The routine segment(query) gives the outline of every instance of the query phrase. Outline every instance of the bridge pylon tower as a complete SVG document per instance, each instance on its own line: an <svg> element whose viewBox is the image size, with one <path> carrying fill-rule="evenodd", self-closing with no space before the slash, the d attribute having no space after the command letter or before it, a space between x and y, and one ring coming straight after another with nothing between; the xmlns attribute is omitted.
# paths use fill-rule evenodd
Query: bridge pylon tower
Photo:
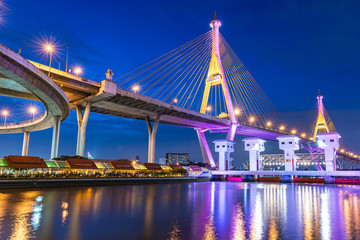
<svg viewBox="0 0 360 240"><path fill-rule="evenodd" d="M224 96L229 117L232 124L230 128L227 136L227 140L233 141L235 135L236 127L235 128L236 123L236 119L230 93L227 82L222 65L220 52L219 45L219 27L221 26L221 22L217 18L216 10L214 19L210 25L213 29L212 34L212 53L209 67L205 84L205 88L203 96L202 101L200 112L205 114L207 110L210 90L212 86L220 85Z"/></svg>
<svg viewBox="0 0 360 240"><path fill-rule="evenodd" d="M215 13L214 19L210 25L212 28L212 53L209 68L207 74L203 96L201 105L200 112L201 113L205 114L207 110L211 86L221 85L222 92L224 96L229 118L231 122L227 136L225 140L221 140L222 142L224 141L230 145L233 146L232 142L234 139L237 126L237 122L230 93L227 82L224 72L221 57L219 45L219 27L221 26L221 22L217 18L216 10ZM210 165L215 166L215 163L209 147L205 137L204 133L208 129L196 129L198 136L202 152L203 158L205 163L209 163ZM224 148L224 151L219 152L219 158L218 162L219 170L226 170L232 167L230 153L234 151L233 149L229 150Z"/></svg>
<svg viewBox="0 0 360 240"><path fill-rule="evenodd" d="M323 97L320 92L320 90L319 89L319 94L317 98L318 100L318 115L314 130L314 133L313 138L315 142L316 138L316 137L318 133L328 133L330 132L326 119L325 119L323 102L322 101Z"/></svg>

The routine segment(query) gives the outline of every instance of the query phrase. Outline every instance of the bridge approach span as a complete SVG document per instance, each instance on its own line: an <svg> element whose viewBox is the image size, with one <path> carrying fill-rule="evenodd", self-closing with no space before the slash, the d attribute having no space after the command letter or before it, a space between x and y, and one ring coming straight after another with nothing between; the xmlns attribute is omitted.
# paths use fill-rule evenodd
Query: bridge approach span
<svg viewBox="0 0 360 240"><path fill-rule="evenodd" d="M46 112L33 120L21 122L4 124L0 125L0 133L15 133L36 131L49 128L55 125L55 123L65 119L69 113L70 107L68 99L66 95L59 86L52 81L43 71L41 71L28 61L2 44L0 44L0 95L5 96L40 101L45 106Z"/></svg>

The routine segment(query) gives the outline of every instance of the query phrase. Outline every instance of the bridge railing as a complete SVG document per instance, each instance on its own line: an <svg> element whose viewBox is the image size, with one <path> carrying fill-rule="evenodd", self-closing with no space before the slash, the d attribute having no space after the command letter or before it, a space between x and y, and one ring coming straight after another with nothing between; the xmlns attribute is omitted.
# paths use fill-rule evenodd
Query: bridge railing
<svg viewBox="0 0 360 240"><path fill-rule="evenodd" d="M23 127L36 124L36 123L40 122L47 116L47 112L45 111L44 113L33 119L31 119L19 122L10 122L5 124L5 123L0 124L0 128L1 130L8 129Z"/></svg>

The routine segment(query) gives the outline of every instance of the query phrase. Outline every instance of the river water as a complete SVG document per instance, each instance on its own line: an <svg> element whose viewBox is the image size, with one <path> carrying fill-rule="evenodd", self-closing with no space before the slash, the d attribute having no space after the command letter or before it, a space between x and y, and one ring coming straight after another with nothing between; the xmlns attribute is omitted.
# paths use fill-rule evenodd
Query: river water
<svg viewBox="0 0 360 240"><path fill-rule="evenodd" d="M340 185L306 185L228 182L206 182L202 183L114 186L84 187L20 190L0 190L0 239L89 239L98 239L102 240L113 239L223 239L360 239L360 186Z"/></svg>

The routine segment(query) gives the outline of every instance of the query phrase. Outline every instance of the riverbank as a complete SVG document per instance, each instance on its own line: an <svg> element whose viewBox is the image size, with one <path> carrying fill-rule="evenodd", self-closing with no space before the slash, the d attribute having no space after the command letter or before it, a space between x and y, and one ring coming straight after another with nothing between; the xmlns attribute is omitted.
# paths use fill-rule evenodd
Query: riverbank
<svg viewBox="0 0 360 240"><path fill-rule="evenodd" d="M61 187L88 186L93 186L116 185L129 185L152 184L158 184L181 183L202 182L209 181L209 178L199 177L161 177L157 178L155 177L153 178L61 178L63 179L55 178L39 178L17 179L0 179L0 189L23 188L31 188L54 187Z"/></svg>

